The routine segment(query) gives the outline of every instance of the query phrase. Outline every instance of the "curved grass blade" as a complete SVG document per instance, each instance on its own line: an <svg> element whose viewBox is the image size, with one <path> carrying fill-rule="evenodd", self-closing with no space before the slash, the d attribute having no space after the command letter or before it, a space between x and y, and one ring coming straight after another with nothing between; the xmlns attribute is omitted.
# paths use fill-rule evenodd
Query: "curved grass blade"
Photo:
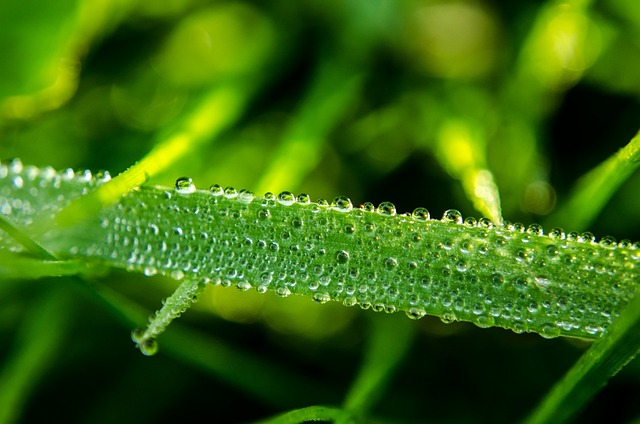
<svg viewBox="0 0 640 424"><path fill-rule="evenodd" d="M638 132L628 144L602 163L579 179L569 199L549 217L548 221L556 225L570 224L578 230L583 230L592 224L612 196L623 182L627 180L640 165L640 132Z"/></svg>
<svg viewBox="0 0 640 424"><path fill-rule="evenodd" d="M22 410L25 405L39 378L47 371L54 359L57 351L61 348L69 312L66 293L59 289L49 293L45 293L40 301L34 304L18 333L13 350L0 371L0 423L17 422Z"/></svg>
<svg viewBox="0 0 640 424"><path fill-rule="evenodd" d="M467 320L482 327L497 326L520 332L536 332L546 337L565 336L597 338L636 293L640 252L637 244L617 243L606 237L597 242L591 233L567 233L555 229L545 236L540 226L511 224L496 227L488 220L463 219L458 211L448 210L441 220L430 219L425 208L418 208L411 214L397 214L393 205L385 201L376 209L370 203L355 209L347 197L336 198L332 204L322 201L311 203L306 195L296 197L286 191L277 196L256 197L249 192L213 186L211 191L199 191L187 180L179 180L175 189L142 187L124 196L114 205L102 209L96 217L64 230L53 228L37 241L60 257L78 257L151 275L159 273L176 278L264 292L268 290L285 297L291 294L303 295L322 303L332 300L385 312L403 311L415 319L430 313L446 321ZM42 199L59 199L47 212L52 213L96 186L96 181L83 181L76 176L63 179L35 173L18 188L11 181L21 174L0 169L7 176L0 180L0 189L8 198L28 200L31 207L13 211L11 219L26 228L26 222L33 219L34 209ZM33 198L29 188L38 187L41 197Z"/></svg>
<svg viewBox="0 0 640 424"><path fill-rule="evenodd" d="M474 132L468 123L461 120L450 120L445 122L439 133L438 142L436 146L436 152L440 163L452 176L460 181L467 197L472 203L477 211L499 226L502 222L502 214L500 197L498 188L492 173L488 169L486 163L485 142L476 134L471 134Z"/></svg>
<svg viewBox="0 0 640 424"><path fill-rule="evenodd" d="M640 352L640 290L634 300L627 305L616 321L611 324L600 339L596 340L564 377L556 384L530 416L526 419L525 424L560 423L567 422L583 409L594 396L605 386L609 379L615 375Z"/></svg>
<svg viewBox="0 0 640 424"><path fill-rule="evenodd" d="M360 92L363 81L363 75L345 64L335 60L331 60L322 64L311 84L309 91L293 121L275 150L271 161L257 185L258 192L279 190L286 186L291 187L297 187L303 179L318 163L326 138L343 116L345 112L354 102Z"/></svg>
<svg viewBox="0 0 640 424"><path fill-rule="evenodd" d="M256 424L297 424L305 422L318 422L316 421L332 422L337 420L345 414L341 409L322 406L310 406L304 408L293 410L268 419L262 420L255 423Z"/></svg>
<svg viewBox="0 0 640 424"><path fill-rule="evenodd" d="M185 115L174 131L165 136L145 157L125 171L102 185L88 196L84 196L69 205L56 216L55 221L56 225L69 226L98 212L101 208L114 202L121 196L167 169L172 164L188 153L196 149L198 145L209 141L223 130L230 126L240 115L246 104L253 88L237 84L230 84L214 88L203 96L190 112Z"/></svg>
<svg viewBox="0 0 640 424"><path fill-rule="evenodd" d="M374 317L371 328L372 332L365 352L365 357L360 370L351 387L344 402L345 416L335 422L343 424L354 421L361 422L369 410L379 399L395 369L400 363L411 346L413 327L407 322L380 317Z"/></svg>

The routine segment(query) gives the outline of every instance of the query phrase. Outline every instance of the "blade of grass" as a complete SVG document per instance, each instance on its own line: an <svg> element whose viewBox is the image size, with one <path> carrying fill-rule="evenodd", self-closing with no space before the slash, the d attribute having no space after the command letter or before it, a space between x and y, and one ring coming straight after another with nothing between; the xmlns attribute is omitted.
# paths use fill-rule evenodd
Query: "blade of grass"
<svg viewBox="0 0 640 424"><path fill-rule="evenodd" d="M273 154L272 159L256 187L257 192L280 191L286 188L292 189L299 186L303 179L318 163L327 137L347 111L354 103L361 90L363 79L362 73L339 60L330 59L322 62L307 92L307 96L303 101L293 120Z"/></svg>
<svg viewBox="0 0 640 424"><path fill-rule="evenodd" d="M310 402L330 392L323 384L309 381L287 368L271 362L266 362L263 358L240 351L210 337L205 337L196 332L177 327L166 335L165 345L168 352L186 362L197 366L229 384L238 387L269 404L282 405L282 400L290 398L290 392L305 393L302 400ZM83 288L106 305L126 326L139 325L146 320L146 311L126 298L104 286L77 276L74 280ZM177 290L165 304L168 310L182 309L181 299L190 302L190 285L184 284L181 290ZM38 245L19 229L7 222L8 228L27 246L36 246ZM34 273L44 272L50 267L42 261L33 260ZM158 321L153 328L157 330L159 325L163 331L167 323L162 313L155 317ZM43 256L55 260L55 256L39 245L36 251ZM201 284L195 283L198 289L202 288ZM307 389L303 391L295 389L303 387ZM45 271L37 271L44 267Z"/></svg>
<svg viewBox="0 0 640 424"><path fill-rule="evenodd" d="M640 352L640 291L633 300L627 305L618 318L611 324L602 337L594 342L591 346L568 372L550 391L529 417L525 420L525 424L560 423L566 422L576 416L601 389L614 376L630 361Z"/></svg>
<svg viewBox="0 0 640 424"><path fill-rule="evenodd" d="M75 275L91 271L96 269L92 264L79 260L45 260L29 257L4 250L0 250L0 277L4 279L37 279L47 277L55 277Z"/></svg>
<svg viewBox="0 0 640 424"><path fill-rule="evenodd" d="M628 144L606 160L579 179L576 184L569 199L547 219L552 226L569 227L579 232L590 226L622 183L632 175L640 165L640 132L638 132Z"/></svg>
<svg viewBox="0 0 640 424"><path fill-rule="evenodd" d="M238 119L256 86L229 83L212 89L209 93L205 94L190 112L186 114L174 130L157 143L153 149L141 160L88 195L78 198L57 214L54 222L58 225L67 227L95 214L103 207L112 203L124 194L165 170L178 160L187 154L196 151L199 145L210 141Z"/></svg>
<svg viewBox="0 0 640 424"><path fill-rule="evenodd" d="M0 372L0 423L8 423L17 422L23 409L26 404L38 381L46 372L53 362L61 346L71 309L65 291L59 288L48 293L45 293L39 301L33 304L16 338L13 350Z"/></svg>
<svg viewBox="0 0 640 424"><path fill-rule="evenodd" d="M497 225L502 224L502 216L500 194L493 175L486 165L486 143L472 130L471 126L462 120L450 120L444 123L439 133L436 149L436 155L441 165L456 179L460 181L467 197L472 203L475 209Z"/></svg>
<svg viewBox="0 0 640 424"><path fill-rule="evenodd" d="M0 215L0 229L7 233L11 237L20 244L28 251L37 258L49 260L55 260L56 258L50 253L16 226L11 223L2 215Z"/></svg>
<svg viewBox="0 0 640 424"><path fill-rule="evenodd" d="M337 420L344 415L343 411L339 409L322 406L310 406L303 408L294 410L263 420L257 422L254 424L297 424L305 422L315 422L319 421L332 422Z"/></svg>
<svg viewBox="0 0 640 424"><path fill-rule="evenodd" d="M279 407L291 406L288 402L294 392L301 402L311 403L319 398L331 398L331 390L321 382L309 379L289 367L267 360L263 357L241 350L213 337L175 325L163 335L162 344L163 352L186 363L196 367L231 386L236 387L267 404ZM122 323L128 327L140 325L146 321L147 313L145 309L104 285L92 285L79 281L91 296L95 297L117 316Z"/></svg>
<svg viewBox="0 0 640 424"><path fill-rule="evenodd" d="M413 335L413 327L410 322L387 317L373 316L371 332L366 351L359 373L353 382L345 399L343 407L346 415L335 421L340 424L346 424L354 420L358 422L364 418L371 408L381 397L392 374L410 348Z"/></svg>

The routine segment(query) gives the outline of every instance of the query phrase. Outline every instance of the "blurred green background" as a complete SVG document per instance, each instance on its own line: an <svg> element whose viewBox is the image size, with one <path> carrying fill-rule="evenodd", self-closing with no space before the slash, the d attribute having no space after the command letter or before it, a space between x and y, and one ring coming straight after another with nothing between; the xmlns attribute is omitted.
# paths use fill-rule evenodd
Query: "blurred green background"
<svg viewBox="0 0 640 424"><path fill-rule="evenodd" d="M553 217L579 177L625 145L638 130L640 111L640 3L634 0L571 1L387 0L232 1L172 0L161 2L136 0L7 0L0 3L0 160L19 157L27 164L120 173L160 143L188 126L229 113L228 124L200 140L150 184L172 185L176 178L188 174L201 189L214 183L257 191L309 193L315 199L347 194L354 203L392 201L401 213L425 205L436 218L449 207L475 217L492 214L471 183L481 177L490 178L485 187L499 187L505 220L574 227ZM202 416L213 422L240 423L311 404L340 404L359 366L372 312L226 289L213 289L179 322L232 349L242 361L246 352L280 366L314 383L311 387L281 386L278 396L249 392L230 380L162 350L153 358L142 357L129 339L130 328L75 283L61 278L36 281L3 281L0 290L0 359L6 372L37 318L49 291L65 291L47 331L56 334L46 353L34 356L21 396L21 422L166 422ZM419 336L373 414L383 422L513 422L523 416L586 348L582 342L513 334L499 329L481 330L466 324L445 325L429 317L413 323ZM581 416L579 422L626 422L640 415L640 363L636 360L619 375ZM623 185L588 229L597 235L640 240L640 176L636 173ZM113 271L97 280L153 312L176 285L173 281ZM206 97L227 89L240 101L208 109Z"/></svg>

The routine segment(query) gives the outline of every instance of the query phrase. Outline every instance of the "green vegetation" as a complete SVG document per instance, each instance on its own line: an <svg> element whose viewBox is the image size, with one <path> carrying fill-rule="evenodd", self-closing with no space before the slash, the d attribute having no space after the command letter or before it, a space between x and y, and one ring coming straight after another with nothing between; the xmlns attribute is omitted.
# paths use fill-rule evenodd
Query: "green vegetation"
<svg viewBox="0 0 640 424"><path fill-rule="evenodd" d="M38 422L52 418L69 422L165 422L206 415L216 422L296 423L305 421L358 422L627 422L639 418L640 370L634 358L640 349L638 212L640 80L640 9L631 0L499 3L486 1L216 2L181 0L160 4L133 0L41 2L35 0L0 4L0 44L4 53L0 85L0 422Z"/></svg>

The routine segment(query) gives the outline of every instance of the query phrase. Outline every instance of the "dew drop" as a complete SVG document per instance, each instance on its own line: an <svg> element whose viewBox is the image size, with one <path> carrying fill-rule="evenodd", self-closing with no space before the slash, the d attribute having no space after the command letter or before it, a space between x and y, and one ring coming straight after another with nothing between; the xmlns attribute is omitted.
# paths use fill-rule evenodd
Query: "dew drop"
<svg viewBox="0 0 640 424"><path fill-rule="evenodd" d="M373 203L369 202L365 202L365 203L361 205L361 209L366 212L374 212L376 209Z"/></svg>
<svg viewBox="0 0 640 424"><path fill-rule="evenodd" d="M463 221L461 213L457 210L453 209L448 209L450 210L446 210L443 214L442 221L445 222L453 222L458 224L462 224Z"/></svg>
<svg viewBox="0 0 640 424"><path fill-rule="evenodd" d="M464 224L469 227L473 227L477 226L477 222L476 218L472 217L468 217L464 219Z"/></svg>
<svg viewBox="0 0 640 424"><path fill-rule="evenodd" d="M322 304L326 303L331 300L330 294L322 292L318 292L313 295L313 300L317 303Z"/></svg>
<svg viewBox="0 0 640 424"><path fill-rule="evenodd" d="M296 198L292 193L287 191L284 191L279 194L277 198L277 202L284 206L290 206L294 204L296 200Z"/></svg>
<svg viewBox="0 0 640 424"><path fill-rule="evenodd" d="M241 281L236 284L237 289L238 289L241 291L247 291L252 288L252 285L247 281Z"/></svg>
<svg viewBox="0 0 640 424"><path fill-rule="evenodd" d="M357 302L357 300L355 297L351 296L344 298L343 303L344 306L350 307L354 306Z"/></svg>
<svg viewBox="0 0 640 424"><path fill-rule="evenodd" d="M181 177L176 180L175 184L175 188L176 192L183 194L188 194L192 193L196 191L196 188L192 181L192 179L187 177Z"/></svg>
<svg viewBox="0 0 640 424"><path fill-rule="evenodd" d="M309 195L304 193L300 194L299 194L297 198L297 203L303 204L304 205L308 205L311 203L311 199Z"/></svg>
<svg viewBox="0 0 640 424"><path fill-rule="evenodd" d="M559 336L560 334L560 329L557 325L551 324L544 324L540 329L540 335L545 338L554 338Z"/></svg>
<svg viewBox="0 0 640 424"><path fill-rule="evenodd" d="M156 340L150 338L141 342L138 346L142 354L146 356L151 356L155 355L158 351L158 345L156 341Z"/></svg>
<svg viewBox="0 0 640 424"><path fill-rule="evenodd" d="M385 216L394 216L396 213L396 209L394 204L390 202L383 202L378 206L377 211L378 213Z"/></svg>
<svg viewBox="0 0 640 424"><path fill-rule="evenodd" d="M449 324L455 321L456 319L455 315L453 313L449 312L445 312L440 317L441 321L446 324Z"/></svg>
<svg viewBox="0 0 640 424"><path fill-rule="evenodd" d="M481 328L487 328L492 327L495 323L495 319L493 316L489 315L481 315L476 318L475 322L475 325Z"/></svg>
<svg viewBox="0 0 640 424"><path fill-rule="evenodd" d="M170 274L171 278L175 279L176 280L182 280L184 277L184 272L180 270L173 270Z"/></svg>
<svg viewBox="0 0 640 424"><path fill-rule="evenodd" d="M616 244L616 239L610 236L604 236L599 242L599 243L601 246L610 247L614 247Z"/></svg>
<svg viewBox="0 0 640 424"><path fill-rule="evenodd" d="M385 268L389 270L391 270L397 267L398 266L398 262L397 259L390 257L385 260Z"/></svg>
<svg viewBox="0 0 640 424"><path fill-rule="evenodd" d="M288 297L290 294L291 296L291 291L289 288L285 287L278 287L276 290L276 294L281 297Z"/></svg>
<svg viewBox="0 0 640 424"><path fill-rule="evenodd" d="M430 215L428 210L426 208L422 207L418 207L412 212L412 216L414 220L422 222L426 221L430 219Z"/></svg>
<svg viewBox="0 0 640 424"><path fill-rule="evenodd" d="M238 196L238 193L236 189L232 187L228 187L224 189L224 197L230 199L234 198Z"/></svg>
<svg viewBox="0 0 640 424"><path fill-rule="evenodd" d="M595 243L595 237L593 233L589 232L584 232L578 236L578 241L589 243Z"/></svg>
<svg viewBox="0 0 640 424"><path fill-rule="evenodd" d="M348 262L350 258L350 256L348 252L343 250L339 250L341 251L336 252L336 261L340 264L344 264Z"/></svg>
<svg viewBox="0 0 640 424"><path fill-rule="evenodd" d="M543 236L543 229L541 225L535 223L528 226L526 231L528 234L541 236L542 234Z"/></svg>
<svg viewBox="0 0 640 424"><path fill-rule="evenodd" d="M494 227L494 225L492 221L490 219L486 218L481 218L478 222L478 226L484 228L490 229Z"/></svg>
<svg viewBox="0 0 640 424"><path fill-rule="evenodd" d="M560 228L556 227L551 230L549 234L549 237L557 239L565 239L565 235L564 231Z"/></svg>
<svg viewBox="0 0 640 424"><path fill-rule="evenodd" d="M407 318L408 317L414 320L420 319L426 315L426 313L424 309L416 307L413 307L406 311Z"/></svg>
<svg viewBox="0 0 640 424"><path fill-rule="evenodd" d="M248 204L252 202L254 198L254 193L248 190L244 189L238 193L238 198L239 202L244 204Z"/></svg>
<svg viewBox="0 0 640 424"><path fill-rule="evenodd" d="M156 268L151 266L146 266L143 271L145 276L149 277L157 274L157 270Z"/></svg>
<svg viewBox="0 0 640 424"><path fill-rule="evenodd" d="M139 328L138 329L134 329L131 333L131 337L132 341L136 343L140 343L143 339L145 331Z"/></svg>
<svg viewBox="0 0 640 424"><path fill-rule="evenodd" d="M332 204L331 205L334 210L341 212L348 212L352 210L353 206L351 201L348 197L344 196L339 196L334 199Z"/></svg>
<svg viewBox="0 0 640 424"><path fill-rule="evenodd" d="M217 196L221 196L224 194L224 190L221 186L217 184L212 184L209 189L212 195Z"/></svg>

